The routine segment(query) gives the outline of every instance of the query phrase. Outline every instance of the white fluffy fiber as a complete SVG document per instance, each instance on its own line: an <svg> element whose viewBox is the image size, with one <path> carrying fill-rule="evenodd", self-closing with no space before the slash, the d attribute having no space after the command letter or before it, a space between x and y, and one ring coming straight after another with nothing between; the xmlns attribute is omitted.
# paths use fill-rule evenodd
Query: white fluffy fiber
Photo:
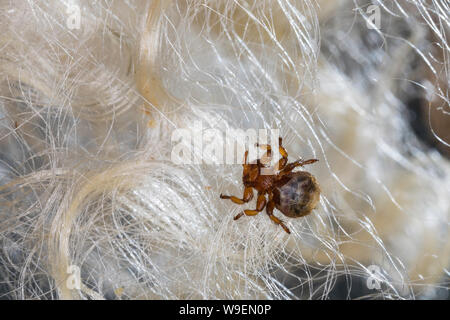
<svg viewBox="0 0 450 320"><path fill-rule="evenodd" d="M373 31L366 26L368 1L301 0L71 1L0 1L0 295L8 299L327 299L340 287L348 298L357 278L364 287L374 265L380 269L381 289L362 288L362 297L391 299L441 297L447 294L450 245L450 163L440 153L423 145L410 129L405 102L412 88L423 91L431 101L438 96L448 108L449 28L449 1L373 1L380 8L381 28ZM268 219L265 213L232 221L242 207L219 198L220 193L242 195L241 165L174 164L171 160L172 134L177 128L194 129L200 120L204 130L279 128L291 160L316 157L321 161L305 168L316 176L323 190L319 206L310 216L291 220L275 210L293 232L290 236ZM70 29L67 24L74 6L80 8L80 28ZM80 287L69 286L72 265L80 269Z"/></svg>

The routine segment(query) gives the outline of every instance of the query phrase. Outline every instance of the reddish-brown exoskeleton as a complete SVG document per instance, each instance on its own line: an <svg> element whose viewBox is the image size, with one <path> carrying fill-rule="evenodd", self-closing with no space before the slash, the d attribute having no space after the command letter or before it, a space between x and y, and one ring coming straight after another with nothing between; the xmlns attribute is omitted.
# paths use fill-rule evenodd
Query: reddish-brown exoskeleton
<svg viewBox="0 0 450 320"><path fill-rule="evenodd" d="M282 144L282 139L279 137L279 151L282 157L277 164L278 172L271 175L261 175L261 169L266 166L259 159L254 163L247 163L248 151L245 152L243 168L243 177L244 191L242 199L234 196L220 195L221 199L230 199L233 203L242 204L252 201L254 188L258 191L256 210L245 210L234 217L235 221L244 215L251 216L256 215L265 208L270 219L277 224L279 224L289 235L290 231L284 223L272 213L275 207L285 215L294 218L308 215L316 206L320 198L320 188L314 176L305 171L296 172L292 172L294 168L314 163L318 159L298 160L288 164L288 155ZM258 146L267 150L263 158L268 159L272 157L270 144ZM266 193L268 196L268 201L266 198Z"/></svg>

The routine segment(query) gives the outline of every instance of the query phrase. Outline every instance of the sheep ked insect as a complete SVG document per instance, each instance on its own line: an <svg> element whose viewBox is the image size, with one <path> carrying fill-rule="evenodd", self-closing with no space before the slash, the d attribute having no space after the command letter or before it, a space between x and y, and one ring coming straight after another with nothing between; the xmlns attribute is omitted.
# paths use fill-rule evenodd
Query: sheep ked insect
<svg viewBox="0 0 450 320"><path fill-rule="evenodd" d="M271 175L261 175L261 168L266 167L259 159L252 163L247 163L248 151L245 152L243 168L243 178L244 190L242 199L234 196L220 195L220 199L229 199L233 202L241 205L252 200L253 196L253 189L257 190L257 202L255 210L245 210L234 217L234 220L240 219L243 215L252 216L256 215L265 208L267 214L272 221L280 226L290 235L290 231L284 223L272 213L275 207L285 215L292 218L296 218L308 215L316 207L320 197L320 188L314 176L306 171L292 172L295 168L314 163L318 161L318 159L298 160L288 164L288 155L282 144L282 139L280 136L279 141L279 151L282 157L278 162L278 172ZM272 158L271 145L256 145L266 150L266 154L262 157L267 160ZM268 196L268 201L266 198L266 193ZM264 161L266 164L270 161Z"/></svg>

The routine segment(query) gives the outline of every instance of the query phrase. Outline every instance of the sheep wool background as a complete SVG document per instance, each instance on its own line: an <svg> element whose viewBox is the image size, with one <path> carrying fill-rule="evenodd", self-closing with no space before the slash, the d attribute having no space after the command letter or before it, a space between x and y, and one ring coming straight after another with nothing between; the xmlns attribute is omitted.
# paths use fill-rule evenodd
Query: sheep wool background
<svg viewBox="0 0 450 320"><path fill-rule="evenodd" d="M0 0L0 298L10 299L448 299L450 254L450 168L449 49L450 4L449 0L182 0L72 1ZM242 196L242 165L220 163L217 155L193 144L191 163L173 161L173 149L186 132L203 136L204 146L226 149L225 132L278 128L290 160L317 158L318 162L299 169L313 173L321 187L320 203L310 215L294 219L273 211L291 230L290 236L268 218L265 211L256 216L232 220L244 208L254 209L256 200L242 206L219 198L220 193Z"/></svg>

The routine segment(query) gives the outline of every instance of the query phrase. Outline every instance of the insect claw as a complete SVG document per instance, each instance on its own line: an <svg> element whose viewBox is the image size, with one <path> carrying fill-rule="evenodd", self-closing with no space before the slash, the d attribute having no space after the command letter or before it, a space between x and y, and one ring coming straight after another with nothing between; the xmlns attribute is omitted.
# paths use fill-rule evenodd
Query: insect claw
<svg viewBox="0 0 450 320"><path fill-rule="evenodd" d="M237 220L244 215L244 212L242 212L240 213L233 218L233 220Z"/></svg>
<svg viewBox="0 0 450 320"><path fill-rule="evenodd" d="M281 222L281 224L280 224L286 233L291 234L291 233L288 227L283 224L285 223Z"/></svg>

